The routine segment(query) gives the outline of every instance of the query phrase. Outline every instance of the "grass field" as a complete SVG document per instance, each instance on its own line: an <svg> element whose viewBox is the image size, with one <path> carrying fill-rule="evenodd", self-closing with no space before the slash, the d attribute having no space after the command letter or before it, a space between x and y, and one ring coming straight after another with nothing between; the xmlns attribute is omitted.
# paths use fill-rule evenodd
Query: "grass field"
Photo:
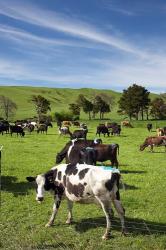
<svg viewBox="0 0 166 250"><path fill-rule="evenodd" d="M107 241L101 240L106 224L104 214L100 207L94 204L86 205L75 204L73 211L74 219L74 223L68 227L65 223L67 214L66 201L63 200L53 228L47 228L44 227L52 211L53 198L48 192L44 201L40 206L35 200L35 189L33 185L26 182L26 176L43 173L50 169L54 164L56 153L60 151L69 138L66 136L59 137L56 125L48 130L48 135L42 134L38 134L34 131L31 135L27 133L24 138L7 135L0 136L0 145L3 145L2 157L1 184L1 231L0 235L1 239L0 249L51 249L73 249L77 250L108 249L148 249L153 250L166 249L166 191L165 187L166 173L166 154L163 147L155 148L155 153L150 153L148 149L140 153L139 146L149 134L146 128L146 123L135 123L133 128L123 128L122 133L120 137L102 137L104 143L118 143L120 146L120 154L118 157L119 162L125 189L121 189L121 199L126 211L126 225L129 233L127 237L121 236L119 219L116 214L112 224L112 238ZM94 139L96 127L99 121L88 122L89 131L87 139ZM158 123L162 127L164 122ZM155 132L151 132L150 135L155 135Z"/></svg>

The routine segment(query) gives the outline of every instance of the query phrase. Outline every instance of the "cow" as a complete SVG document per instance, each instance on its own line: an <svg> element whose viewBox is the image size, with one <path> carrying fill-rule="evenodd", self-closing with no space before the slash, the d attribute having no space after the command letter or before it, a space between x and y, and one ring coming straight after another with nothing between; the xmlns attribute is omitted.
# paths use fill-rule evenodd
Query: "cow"
<svg viewBox="0 0 166 250"><path fill-rule="evenodd" d="M143 151L146 147L150 147L150 151L153 152L153 147L156 146L165 146L165 153L166 151L166 136L155 136L151 137L147 137L142 145L140 145L140 151Z"/></svg>
<svg viewBox="0 0 166 250"><path fill-rule="evenodd" d="M117 125L119 124L115 125L112 127L111 135L115 135L120 136L121 130L121 125Z"/></svg>
<svg viewBox="0 0 166 250"><path fill-rule="evenodd" d="M39 124L37 128L37 133L42 132L40 133L44 133L44 131L47 135L48 126L45 124Z"/></svg>
<svg viewBox="0 0 166 250"><path fill-rule="evenodd" d="M87 148L83 148L80 150L77 147L77 151L78 150L81 152L78 152L79 158L80 158L79 161L81 163L85 163L87 164L96 166L97 156L97 150L95 148L91 147L85 147ZM74 148L73 148L70 154L70 159L71 157L71 153L73 152Z"/></svg>
<svg viewBox="0 0 166 250"><path fill-rule="evenodd" d="M81 129L88 129L87 124L83 123L81 123L80 126Z"/></svg>
<svg viewBox="0 0 166 250"><path fill-rule="evenodd" d="M158 128L156 129L157 135L158 136L165 136L166 134L166 127L162 128Z"/></svg>
<svg viewBox="0 0 166 250"><path fill-rule="evenodd" d="M80 145L76 144L77 145L72 144L69 148L67 153L66 156L66 163L70 163L74 164L79 163L85 163L93 165L96 165L96 162L102 162L102 163L108 160L110 160L112 166L116 166L118 168L119 163L118 162L117 158L117 154L119 154L119 145L117 144L108 144L110 145L104 144L94 144L91 146L86 147L81 144ZM59 163L61 162L56 162Z"/></svg>
<svg viewBox="0 0 166 250"><path fill-rule="evenodd" d="M66 163L69 163L68 155L70 154L69 149L69 147L71 152L72 147L77 146L80 148L93 147L94 145L102 143L102 140L100 139L88 140L82 139L78 138L80 139L76 139L69 141L59 153L57 153L56 158L56 164L59 164L65 157L66 159Z"/></svg>
<svg viewBox="0 0 166 250"><path fill-rule="evenodd" d="M63 126L65 127L59 127L58 129L59 135L64 135L69 134L71 138L72 134L70 131L68 126Z"/></svg>
<svg viewBox="0 0 166 250"><path fill-rule="evenodd" d="M72 159L72 150L74 150L74 146L71 150L69 155L68 156L70 162L73 162L77 157L77 160L79 156L79 162L82 163L90 163L96 165L96 162L104 162L108 160L110 160L112 166L116 166L118 168L119 163L118 162L117 158L117 154L119 154L119 145L117 144L100 144L96 145L91 149L89 148L81 149L79 155L78 152L76 157Z"/></svg>
<svg viewBox="0 0 166 250"><path fill-rule="evenodd" d="M71 139L82 138L86 139L88 131L87 129L80 129L82 130L77 130L73 131L73 133L71 135Z"/></svg>
<svg viewBox="0 0 166 250"><path fill-rule="evenodd" d="M6 135L9 131L9 129L10 125L6 123L0 122L0 132L3 136L3 132L6 132Z"/></svg>
<svg viewBox="0 0 166 250"><path fill-rule="evenodd" d="M129 121L126 120L121 122L121 126L130 127L128 128L133 128L133 127Z"/></svg>
<svg viewBox="0 0 166 250"><path fill-rule="evenodd" d="M18 134L23 137L24 137L25 133L23 130L23 128L19 126L15 125L10 125L10 131L11 137L13 133L16 133L18 137Z"/></svg>
<svg viewBox="0 0 166 250"><path fill-rule="evenodd" d="M150 123L148 123L147 126L148 131L151 132L152 130L152 124Z"/></svg>
<svg viewBox="0 0 166 250"><path fill-rule="evenodd" d="M109 128L113 128L114 126L119 125L115 122L105 122L105 126L109 129Z"/></svg>
<svg viewBox="0 0 166 250"><path fill-rule="evenodd" d="M44 174L37 175L37 177L26 177L27 181L32 182L36 182L37 186L36 191L36 201L40 203L44 200L44 191L49 191L53 192L54 201L52 214L46 226L49 227L53 225L56 216L61 203L62 197L65 196L67 200L68 204L68 215L66 223L68 224L72 223L73 218L72 213L73 202L86 203L92 203L96 202L100 204L106 217L106 229L104 234L101 238L105 240L110 238L111 232L111 204L112 202L120 218L122 230L122 234L126 233L124 216L125 214L125 210L122 205L120 200L119 189L120 172L117 170L107 170L103 168L85 164L78 164L74 165L70 164L60 164Z"/></svg>
<svg viewBox="0 0 166 250"><path fill-rule="evenodd" d="M29 133L33 132L35 127L33 124L29 123L26 125L26 127Z"/></svg>
<svg viewBox="0 0 166 250"><path fill-rule="evenodd" d="M73 126L80 127L80 122L76 121L72 121Z"/></svg>
<svg viewBox="0 0 166 250"><path fill-rule="evenodd" d="M99 124L101 125L97 126L96 135L99 135L100 138L100 134L104 134L104 138L106 133L108 137L110 134L109 130L108 129L103 123L103 125Z"/></svg>
<svg viewBox="0 0 166 250"><path fill-rule="evenodd" d="M72 122L70 121L63 121L62 124L62 126L71 126L72 124Z"/></svg>

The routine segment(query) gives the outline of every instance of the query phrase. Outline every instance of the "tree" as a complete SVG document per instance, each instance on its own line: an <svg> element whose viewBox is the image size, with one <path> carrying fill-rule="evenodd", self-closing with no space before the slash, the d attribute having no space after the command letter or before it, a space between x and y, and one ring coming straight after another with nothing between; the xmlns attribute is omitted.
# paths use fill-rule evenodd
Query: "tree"
<svg viewBox="0 0 166 250"><path fill-rule="evenodd" d="M97 95L94 100L93 109L94 114L99 112L100 113L99 116L100 114L100 119L104 119L104 115L106 112L110 112L110 105L102 99L100 95Z"/></svg>
<svg viewBox="0 0 166 250"><path fill-rule="evenodd" d="M9 98L2 95L0 97L0 108L2 111L4 118L7 120L12 117L15 113L17 109L17 106L15 102L14 102L10 99Z"/></svg>
<svg viewBox="0 0 166 250"><path fill-rule="evenodd" d="M82 107L83 110L86 114L87 112L89 116L89 120L91 120L91 113L93 109L93 104L88 100L84 97L85 96L81 94L78 96L77 103L80 107Z"/></svg>
<svg viewBox="0 0 166 250"><path fill-rule="evenodd" d="M144 117L144 112L148 113L148 108L150 104L149 94L148 90L141 86L134 84L127 89L128 90L123 90L123 93L119 101L119 108L118 112L122 114L127 114L131 120L132 117L136 118L138 121L139 113L140 113L143 121Z"/></svg>
<svg viewBox="0 0 166 250"><path fill-rule="evenodd" d="M69 104L69 110L73 113L71 114L76 115L80 116L80 108L78 104L77 104L71 103L73 104Z"/></svg>
<svg viewBox="0 0 166 250"><path fill-rule="evenodd" d="M156 119L165 119L166 117L166 104L162 98L155 98L151 103L151 107L150 114Z"/></svg>
<svg viewBox="0 0 166 250"><path fill-rule="evenodd" d="M51 110L50 105L50 101L44 98L43 96L39 95L33 95L31 99L32 102L34 103L35 107L38 117L38 122L42 121L41 120L42 115L47 113L47 112Z"/></svg>

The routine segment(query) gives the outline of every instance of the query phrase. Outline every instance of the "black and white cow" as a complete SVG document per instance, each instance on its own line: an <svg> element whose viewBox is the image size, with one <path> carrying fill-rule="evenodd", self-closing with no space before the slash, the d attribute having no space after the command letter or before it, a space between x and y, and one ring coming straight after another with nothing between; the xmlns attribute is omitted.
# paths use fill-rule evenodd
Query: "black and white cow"
<svg viewBox="0 0 166 250"><path fill-rule="evenodd" d="M46 225L48 227L53 225L55 217L58 211L61 201L63 195L65 195L67 199L68 203L68 217L66 223L69 224L72 222L72 212L73 202L88 203L97 201L101 206L106 217L106 230L102 238L104 239L108 239L110 235L111 219L111 204L112 202L121 220L122 232L125 233L125 229L124 218L125 211L120 201L119 186L120 174L118 170L112 171L103 169L103 168L85 164L78 164L74 165L70 164L61 164L55 167L54 167L48 172L44 174L37 175L37 177L26 177L29 182L35 181L37 185L37 192L36 199L38 202L42 202L44 198L44 191L53 191L55 200L54 199L53 212L49 221Z"/></svg>

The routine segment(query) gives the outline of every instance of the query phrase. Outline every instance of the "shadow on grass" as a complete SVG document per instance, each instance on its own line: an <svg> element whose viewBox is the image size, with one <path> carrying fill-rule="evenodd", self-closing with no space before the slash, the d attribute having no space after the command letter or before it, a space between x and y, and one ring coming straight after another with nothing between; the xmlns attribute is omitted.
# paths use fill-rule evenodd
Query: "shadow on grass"
<svg viewBox="0 0 166 250"><path fill-rule="evenodd" d="M120 189L129 190L135 190L139 189L139 188L133 185L129 185L125 183L123 183L123 186L120 182Z"/></svg>
<svg viewBox="0 0 166 250"><path fill-rule="evenodd" d="M134 174L142 174L147 173L147 171L139 170L120 170L120 173L127 174L133 173Z"/></svg>
<svg viewBox="0 0 166 250"><path fill-rule="evenodd" d="M135 219L126 217L125 222L126 228L129 236L130 235L143 235L162 234L166 234L166 223L161 223L153 222L141 219ZM78 222L74 222L74 224L75 230L79 232L80 233L82 233L94 228L101 227L105 228L106 226L106 221L105 217L100 217L98 218L90 218L82 219L82 220ZM115 217L111 219L112 225L112 229L114 230L121 231L121 228L120 219Z"/></svg>
<svg viewBox="0 0 166 250"><path fill-rule="evenodd" d="M28 190L33 189L34 189L34 185L31 184L33 183L25 182L17 182L17 177L13 176L1 176L1 189L2 191L6 191L12 193L16 197L20 195L24 195L28 194Z"/></svg>

